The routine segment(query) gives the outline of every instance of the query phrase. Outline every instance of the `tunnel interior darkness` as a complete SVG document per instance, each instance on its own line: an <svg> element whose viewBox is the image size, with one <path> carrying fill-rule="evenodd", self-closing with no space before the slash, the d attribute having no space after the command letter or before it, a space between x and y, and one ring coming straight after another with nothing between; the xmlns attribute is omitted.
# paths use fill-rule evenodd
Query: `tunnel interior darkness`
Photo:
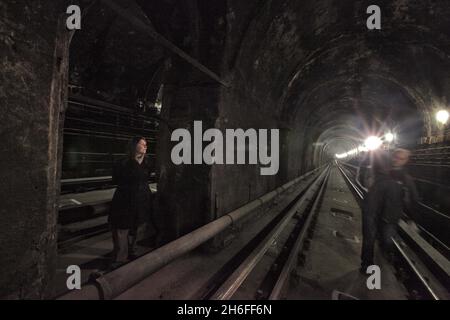
<svg viewBox="0 0 450 320"><path fill-rule="evenodd" d="M332 160L335 155L359 147L369 135L383 136L387 131L395 133L398 146L413 148L421 138L435 134L438 130L433 117L435 110L447 105L449 88L449 9L445 2L382 1L378 4L382 9L382 29L369 31L366 26L368 1L285 1L214 1L155 1L117 2L135 18L142 21L232 85L227 88L184 61L134 26L125 18L101 2L94 3L86 14L83 30L74 36L71 45L70 81L92 97L131 107L139 101L154 101L160 87L164 83L162 118L169 124L159 128L156 154L159 201L164 216L170 217L173 237L179 236L248 202L298 175ZM174 166L170 160L170 134L174 127L192 128L194 120L203 120L205 126L220 128L281 128L280 170L276 176L260 176L257 166Z"/></svg>
<svg viewBox="0 0 450 320"><path fill-rule="evenodd" d="M83 9L82 29L69 36L60 17L65 3L54 7L41 1L27 3L24 18L20 10L9 4L2 4L12 27L22 42L40 41L40 51L34 56L28 48L19 50L8 41L4 41L10 61L5 62L5 70L13 70L17 84L28 78L32 84L41 75L39 85L24 88L17 86L6 95L10 104L28 106L33 99L26 98L33 90L37 116L25 112L2 121L7 125L18 117L28 117L20 122L33 123L34 128L23 137L21 133L13 139L16 150L1 166L17 174L4 196L18 197L8 190L23 188L23 196L30 196L29 203L14 204L14 210L5 206L4 225L17 225L21 231L7 235L12 243L25 232L21 221L41 210L46 212L24 240L17 241L32 249L23 251L17 246L11 246L11 257L1 265L19 265L13 273L6 273L1 280L10 291L22 290L24 296L47 292L48 274L55 270L57 200L61 170L64 111L56 107L59 100L66 100L68 85L89 97L128 108L133 115L139 103L155 103L162 87L162 107L154 152L158 190L158 214L165 220L167 239L176 238L241 206L310 170L328 162L337 154L356 148L370 135L382 135L388 131L395 132L399 146L414 148L422 139L443 133L433 117L438 109L448 108L450 89L450 7L447 0L378 0L382 15L382 30L368 30L366 26L368 0L345 1L339 0L227 0L157 0L113 1L124 10L115 11L103 1L76 1ZM280 129L280 168L277 175L261 177L258 165L173 165L170 154L173 144L169 137L175 128L185 128L192 131L194 120L201 120L204 128ZM131 22L139 21L220 77L222 83L193 65ZM38 153L42 155L30 174L23 174L12 156L21 153L26 148L24 161ZM28 280L18 276L16 283L9 284L15 273L31 274L36 265L40 266L38 277L26 291L23 287ZM45 17L35 29L22 28L30 18ZM217 237L208 245L213 247L223 245L223 238ZM24 186L29 180L32 187L42 181L43 189ZM46 254L29 254L43 247ZM27 68L16 69L25 60ZM20 260L26 255L34 258Z"/></svg>

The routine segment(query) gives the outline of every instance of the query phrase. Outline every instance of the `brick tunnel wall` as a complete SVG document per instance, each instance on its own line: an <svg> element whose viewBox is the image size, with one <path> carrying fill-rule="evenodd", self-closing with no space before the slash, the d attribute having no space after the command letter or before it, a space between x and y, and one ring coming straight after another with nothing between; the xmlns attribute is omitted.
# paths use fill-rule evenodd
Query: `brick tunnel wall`
<svg viewBox="0 0 450 320"><path fill-rule="evenodd" d="M197 15L189 13L192 17L197 17L200 34L194 29L189 32L190 36L185 39L167 36L174 39L175 43L231 84L228 88L219 84L176 58L172 62L166 73L164 81L165 86L162 115L173 127L162 126L159 138L158 155L159 169L159 205L158 214L171 229L172 238L190 231L247 203L304 173L314 168L312 147L315 137L303 127L292 123L295 114L287 117L280 114L279 99L283 92L286 74L281 73L279 65L275 64L268 67L259 65L277 56L278 47L271 48L266 52L259 51L261 47L253 46L255 41L248 41L247 37L252 37L262 31L251 23L255 17L266 22L272 20L273 12L283 7L278 3L266 4L255 2L244 2L231 1L221 8L209 6ZM192 130L194 120L203 120L203 130L210 128L219 128L224 135L226 129L279 129L280 135L279 169L277 174L272 176L260 175L260 165L184 165L176 166L171 163L170 152L175 143L170 143L170 132L178 127ZM186 46L186 43L198 43L200 37L204 46ZM286 37L279 45L290 42L291 38ZM208 17L209 29L205 28L205 17ZM275 28L272 32L282 32Z"/></svg>
<svg viewBox="0 0 450 320"><path fill-rule="evenodd" d="M32 1L20 6L9 0L0 4L2 15L0 22L0 42L2 83L0 87L0 95L2 102L2 111L0 115L1 140L0 147L0 204L0 297L17 298L42 298L51 296L51 289L48 285L56 269L56 240L57 194L60 173L58 155L61 151L62 122L59 121L64 108L64 96L67 87L68 45L67 31L57 23L63 10L62 2Z"/></svg>
<svg viewBox="0 0 450 320"><path fill-rule="evenodd" d="M158 11L160 1L140 1L159 33L233 85L227 89L171 53L158 50L152 55L144 51L138 61L123 39L133 37L126 32L118 36L116 30L122 27L122 22L105 35L114 39L91 55L97 58L100 52L115 53L108 45L122 46L120 58L126 55L140 74L129 73L122 81L104 81L110 73L88 81L117 95L131 91L129 79L141 79L132 85L144 92L148 85L141 73L159 68L162 58L169 63L160 80L164 85L162 116L169 126L161 125L158 141L159 217L168 220L168 238L177 237L232 210L313 168L313 143L318 136L303 125L332 125L320 121L323 115L331 119L341 113L353 111L345 106L331 106L325 102L339 100L341 94L356 94L361 98L364 87L352 76L366 66L371 73L379 72L380 66L392 59L377 59L386 53L372 47L373 59L362 60L358 51L369 52L364 44L365 5L367 1L344 2L338 1L188 1L164 2L167 11ZM2 56L2 72L6 79L0 88L7 112L1 114L0 123L4 141L1 152L1 202L1 264L7 270L0 275L0 295L12 293L21 297L41 297L47 294L47 284L55 268L55 247L56 205L58 185L63 103L67 82L67 40L57 23L59 14L65 11L63 6L38 0L23 6L1 2L0 41ZM280 129L280 166L277 176L261 176L257 165L174 165L170 158L171 147L170 134L176 128L192 129L194 120L202 120L205 128ZM429 75L406 67L410 61L422 61L430 52L401 44L390 49L401 63L395 69L388 65L385 70L410 85L405 89L412 99L408 106L418 101L425 107L436 105L445 97L448 85L433 80L432 90L417 87ZM391 13L391 21L407 20L422 13L422 4L414 1L383 1ZM435 55L429 67L425 64L419 65L434 74L433 79L444 78L445 47ZM401 87L380 76L375 83L387 84L366 94L377 94ZM314 112L321 103L327 106L308 121L302 120ZM108 68L119 73L115 67L122 60L114 58ZM308 95L329 80L330 84L313 95ZM146 36L141 35L133 43L138 47ZM404 14L402 3L408 3L412 9ZM332 40L338 39L343 32L347 36L337 45ZM98 22L94 13L89 22L94 25ZM444 1L439 1L435 11L444 7ZM160 45L146 42L150 50ZM372 109L370 105L363 105L361 111ZM78 60L85 64L83 53ZM131 93L128 101L138 97ZM91 66L99 67L94 58ZM302 73L295 74L303 64ZM317 51L325 55L310 55ZM151 60L151 65L145 66L146 60ZM407 29L401 36L411 34ZM98 36L94 31L91 40ZM128 66L121 63L121 70ZM446 25L436 26L444 30Z"/></svg>

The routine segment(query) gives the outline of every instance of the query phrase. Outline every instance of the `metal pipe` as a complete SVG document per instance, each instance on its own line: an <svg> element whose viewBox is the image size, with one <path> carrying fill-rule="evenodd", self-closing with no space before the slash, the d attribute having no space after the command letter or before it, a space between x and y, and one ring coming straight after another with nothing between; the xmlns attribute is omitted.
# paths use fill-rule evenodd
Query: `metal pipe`
<svg viewBox="0 0 450 320"><path fill-rule="evenodd" d="M303 179L311 175L323 167L319 167L293 180L255 200L183 236L131 262L96 279L94 284L91 283L83 286L81 290L72 291L58 298L60 300L81 300L112 299L138 283L153 273L177 258L190 251L196 248L221 232L238 220L245 216L261 205L269 201L277 195L281 193L291 186Z"/></svg>
<svg viewBox="0 0 450 320"><path fill-rule="evenodd" d="M134 26L151 37L157 42L180 57L211 78L215 80L221 84L226 87L230 87L230 84L229 84L223 80L215 73L202 64L182 50L173 44L164 37L155 31L151 25L142 21L139 17L136 16L127 9L122 7L118 5L113 1L109 0L102 0L102 2L109 7L114 11L120 16L128 21Z"/></svg>
<svg viewBox="0 0 450 320"><path fill-rule="evenodd" d="M313 194L317 193L317 189L326 174L327 170L325 170L317 179L307 192L296 203L276 226L252 252L226 280L214 294L211 298L213 300L227 300L231 298L265 254L274 241L284 229L291 219L297 212L299 208L309 201Z"/></svg>
<svg viewBox="0 0 450 320"><path fill-rule="evenodd" d="M306 238L307 233L310 228L312 222L314 217L318 214L317 211L320 205L324 191L325 190L330 173L330 169L328 172L320 189L308 216L296 241L282 270L275 284L269 297L269 300L274 300L279 299L283 289L284 289L291 272L297 260L298 254Z"/></svg>

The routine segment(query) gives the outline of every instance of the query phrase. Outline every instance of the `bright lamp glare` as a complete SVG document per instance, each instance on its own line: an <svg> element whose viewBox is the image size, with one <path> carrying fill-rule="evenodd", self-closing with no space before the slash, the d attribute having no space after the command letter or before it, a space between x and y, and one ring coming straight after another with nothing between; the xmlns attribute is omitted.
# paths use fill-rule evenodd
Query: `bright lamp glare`
<svg viewBox="0 0 450 320"><path fill-rule="evenodd" d="M366 152L369 150L364 146L362 145L358 147L358 151L361 152Z"/></svg>
<svg viewBox="0 0 450 320"><path fill-rule="evenodd" d="M347 157L349 155L347 153L343 153L342 154L338 154L334 155L337 156L335 157L339 159Z"/></svg>
<svg viewBox="0 0 450 320"><path fill-rule="evenodd" d="M388 142L392 142L394 140L394 136L393 134L389 132L390 133L386 133L385 138L386 141Z"/></svg>
<svg viewBox="0 0 450 320"><path fill-rule="evenodd" d="M446 124L448 120L449 116L449 115L448 111L444 110L441 110L436 113L436 119L439 123L444 124Z"/></svg>
<svg viewBox="0 0 450 320"><path fill-rule="evenodd" d="M382 144L382 143L381 139L375 136L369 136L365 141L365 147L369 150L375 150L379 148Z"/></svg>

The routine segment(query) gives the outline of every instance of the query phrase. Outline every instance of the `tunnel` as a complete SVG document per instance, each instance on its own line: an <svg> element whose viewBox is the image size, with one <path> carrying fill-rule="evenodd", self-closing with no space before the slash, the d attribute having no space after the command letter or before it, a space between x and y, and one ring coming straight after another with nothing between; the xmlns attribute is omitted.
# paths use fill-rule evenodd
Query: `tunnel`
<svg viewBox="0 0 450 320"><path fill-rule="evenodd" d="M0 180L1 210L0 299L280 299L282 291L287 299L339 299L345 296L363 299L448 299L450 295L449 241L450 220L450 131L447 121L450 110L450 7L447 0L342 1L336 0L213 0L86 0L49 2L40 0L29 2L1 2L0 41L2 84ZM374 170L378 155L394 156L407 151L409 161L404 167L419 196L413 213L399 217L395 262L382 258L383 264L389 265L388 288L372 295L340 287L342 283L356 283L364 234L362 227L365 204L375 189L362 175ZM152 196L151 221L138 234L139 254L124 265L109 270L112 244L109 214L114 210L113 193L118 188L113 167L126 156L125 148L133 136L147 141L146 161L149 165L148 187ZM250 256L263 264L274 251L278 257L263 267L272 270L267 275L249 276ZM68 266L81 266L82 289L70 291L67 286ZM228 282L245 277L246 288L231 292L224 289ZM283 239L280 225L290 229L295 236ZM181 286L183 276L194 280L188 286ZM338 271L327 269L332 263L343 266ZM374 147L367 142L370 136L380 143ZM395 283L406 282L402 294ZM248 289L258 276L257 290ZM269 239L265 248L256 242ZM166 288L177 287L177 295ZM395 196L384 190L386 198Z"/></svg>

